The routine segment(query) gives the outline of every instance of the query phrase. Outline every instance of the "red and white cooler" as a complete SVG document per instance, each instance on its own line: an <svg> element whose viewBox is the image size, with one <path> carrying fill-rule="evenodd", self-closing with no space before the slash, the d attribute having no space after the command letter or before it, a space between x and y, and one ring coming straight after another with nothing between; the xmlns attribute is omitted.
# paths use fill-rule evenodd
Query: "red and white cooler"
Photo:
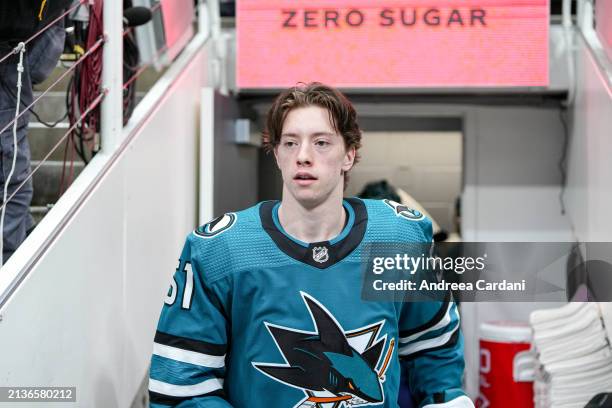
<svg viewBox="0 0 612 408"><path fill-rule="evenodd" d="M513 408L517 407L526 408L533 407L533 380L535 360L530 352L532 335L531 327L527 323L507 322L484 322L480 327L480 391L476 403L476 408Z"/></svg>

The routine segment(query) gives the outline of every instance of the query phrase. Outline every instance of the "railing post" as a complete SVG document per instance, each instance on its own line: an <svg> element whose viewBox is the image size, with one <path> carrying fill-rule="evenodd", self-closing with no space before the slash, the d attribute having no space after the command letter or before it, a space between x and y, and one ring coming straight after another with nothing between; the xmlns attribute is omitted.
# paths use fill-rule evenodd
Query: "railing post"
<svg viewBox="0 0 612 408"><path fill-rule="evenodd" d="M578 0L577 5L577 26L583 31L593 28L593 5L591 0Z"/></svg>
<svg viewBox="0 0 612 408"><path fill-rule="evenodd" d="M103 6L103 24L106 41L104 45L103 52L102 87L106 90L107 94L101 105L101 141L102 153L109 152L121 142L120 138L122 133L123 119L122 87L123 83L123 0L105 0Z"/></svg>

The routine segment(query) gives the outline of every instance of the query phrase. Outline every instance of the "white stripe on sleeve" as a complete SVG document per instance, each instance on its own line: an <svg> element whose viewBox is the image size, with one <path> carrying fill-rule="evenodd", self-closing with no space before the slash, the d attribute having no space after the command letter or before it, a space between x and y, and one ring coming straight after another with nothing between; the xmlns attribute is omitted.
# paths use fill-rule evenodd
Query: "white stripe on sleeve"
<svg viewBox="0 0 612 408"><path fill-rule="evenodd" d="M420 341L413 343L407 345L399 348L398 353L401 356L406 356L420 351L437 347L441 346L447 343L455 332L459 329L460 325L459 317L458 313L455 308L455 313L457 317L457 323L454 328L450 331L442 334L434 338Z"/></svg>
<svg viewBox="0 0 612 408"><path fill-rule="evenodd" d="M176 385L152 379L149 379L149 390L157 393L175 397L191 397L206 394L223 388L223 379L211 378L200 383L191 385Z"/></svg>
<svg viewBox="0 0 612 408"><path fill-rule="evenodd" d="M225 355L220 356L210 355L165 345L157 343L154 343L153 354L163 357L182 362L206 367L211 368L221 368L225 366Z"/></svg>
<svg viewBox="0 0 612 408"><path fill-rule="evenodd" d="M451 321L450 313L452 308L455 303L453 302L449 302L447 308L446 312L443 318L437 323L433 326L429 328L414 334L407 337L401 338L399 339L400 343L404 343L411 342L417 339L423 335L429 332L437 330L449 324Z"/></svg>

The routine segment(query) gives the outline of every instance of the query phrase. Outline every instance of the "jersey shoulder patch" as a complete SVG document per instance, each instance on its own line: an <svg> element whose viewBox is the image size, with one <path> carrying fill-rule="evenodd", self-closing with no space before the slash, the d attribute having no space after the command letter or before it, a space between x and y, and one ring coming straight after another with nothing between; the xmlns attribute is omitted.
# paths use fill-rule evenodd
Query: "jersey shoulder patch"
<svg viewBox="0 0 612 408"><path fill-rule="evenodd" d="M221 216L216 218L209 222L196 229L194 232L198 237L209 239L219 235L227 231L233 227L236 223L238 216L236 213L226 213Z"/></svg>
<svg viewBox="0 0 612 408"><path fill-rule="evenodd" d="M197 228L193 233L194 237L203 238L206 240L217 237L221 235L225 237L223 240L230 239L228 240L241 241L236 239L237 235L241 235L251 229L253 225L257 224L258 218L258 210L260 203L243 210L232 212L228 212L216 218ZM226 234L231 229L233 232Z"/></svg>
<svg viewBox="0 0 612 408"><path fill-rule="evenodd" d="M276 255L277 247L270 244L268 234L263 230L259 216L259 203L254 206L243 210L226 213L191 232L188 238L191 258L194 263L194 267L204 278L209 286L226 276L235 274L253 267L253 265L278 264L280 257Z"/></svg>
<svg viewBox="0 0 612 408"><path fill-rule="evenodd" d="M400 217L412 221L419 221L425 218L424 214L419 211L415 209L410 208L404 204L398 203L393 200L385 199L383 201L386 206L391 210L392 210L396 217Z"/></svg>

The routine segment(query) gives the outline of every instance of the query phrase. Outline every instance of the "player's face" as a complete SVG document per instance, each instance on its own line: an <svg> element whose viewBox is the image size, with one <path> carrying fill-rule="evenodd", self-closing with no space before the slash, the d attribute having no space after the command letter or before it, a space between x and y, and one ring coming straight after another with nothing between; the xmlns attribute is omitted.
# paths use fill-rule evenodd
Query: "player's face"
<svg viewBox="0 0 612 408"><path fill-rule="evenodd" d="M275 149L276 160L281 171L284 183L283 194L291 194L298 202L307 207L316 206L324 202L334 194L342 197L343 187L343 173L349 170L353 164L355 152L353 148L347 150L342 136L336 132L332 124L327 110L317 106L308 106L291 110L284 121L280 143Z"/></svg>

